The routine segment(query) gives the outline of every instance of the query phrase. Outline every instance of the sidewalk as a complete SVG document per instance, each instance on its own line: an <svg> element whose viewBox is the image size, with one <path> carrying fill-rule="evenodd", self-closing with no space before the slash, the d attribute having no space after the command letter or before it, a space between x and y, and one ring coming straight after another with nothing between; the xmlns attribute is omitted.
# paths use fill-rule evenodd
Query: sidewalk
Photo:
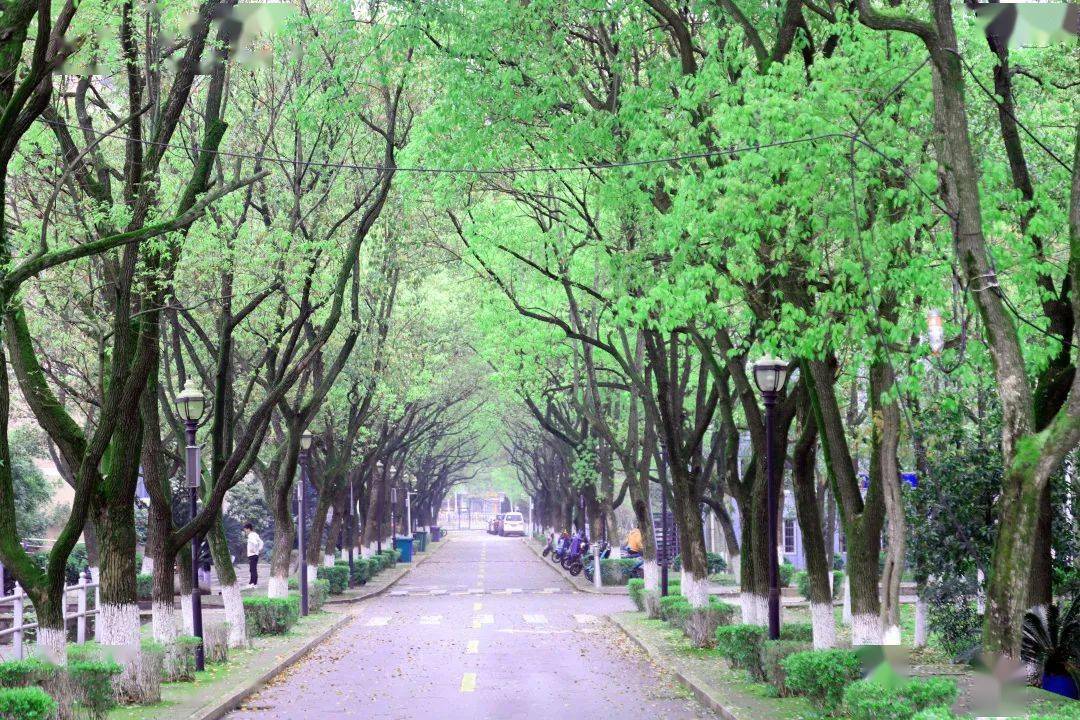
<svg viewBox="0 0 1080 720"><path fill-rule="evenodd" d="M354 618L354 612L349 606L384 593L415 568L437 553L449 541L445 539L430 545L428 551L415 556L412 563L399 563L393 568L383 570L372 581L330 599L325 603L325 611L301 618L286 636L255 637L249 650L231 650L229 662L221 665L209 664L193 683L167 683L162 685L162 703L151 706L126 706L110 712L107 720L217 720L241 705L247 699ZM212 615L221 610L210 610L207 615Z"/></svg>
<svg viewBox="0 0 1080 720"><path fill-rule="evenodd" d="M152 706L124 706L109 713L108 720L217 720L235 708L245 699L329 637L332 633L352 620L351 616L336 612L321 612L300 619L287 635L254 638L250 649L230 651L229 662L222 664L208 664L205 672L197 673L195 683L162 683L162 702Z"/></svg>
<svg viewBox="0 0 1080 720"><path fill-rule="evenodd" d="M715 650L694 648L680 631L659 620L649 620L645 614L637 612L612 613L608 618L656 664L672 673L691 690L697 699L726 720L785 720L818 716L805 699L797 697L776 698L771 687L762 683L751 682L743 671L729 669L727 663ZM1035 688L1010 686L1006 688L1002 706L993 709L992 716L1024 718L1029 713L1051 712L1056 707L1067 706L1072 703ZM955 680L960 691L958 704L952 709L970 718L976 698L985 697L986 689L976 692L977 677L968 667L949 663L912 664L909 671L918 676L943 676ZM980 718L987 713L979 711Z"/></svg>

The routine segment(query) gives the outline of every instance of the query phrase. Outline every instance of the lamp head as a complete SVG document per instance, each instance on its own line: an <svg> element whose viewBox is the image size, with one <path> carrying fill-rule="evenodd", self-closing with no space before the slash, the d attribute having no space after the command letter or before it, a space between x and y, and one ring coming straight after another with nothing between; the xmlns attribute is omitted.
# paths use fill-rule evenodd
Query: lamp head
<svg viewBox="0 0 1080 720"><path fill-rule="evenodd" d="M305 430L302 434L300 440L300 445L302 450L306 451L310 449L313 441L313 436L310 432Z"/></svg>
<svg viewBox="0 0 1080 720"><path fill-rule="evenodd" d="M788 376L789 365L787 361L769 356L765 356L756 361L753 365L753 373L756 385L762 393L778 393L783 390Z"/></svg>
<svg viewBox="0 0 1080 720"><path fill-rule="evenodd" d="M185 384L184 388L176 397L174 401L180 417L187 421L193 422L198 420L202 417L205 407L205 397L196 384L194 378L189 378Z"/></svg>

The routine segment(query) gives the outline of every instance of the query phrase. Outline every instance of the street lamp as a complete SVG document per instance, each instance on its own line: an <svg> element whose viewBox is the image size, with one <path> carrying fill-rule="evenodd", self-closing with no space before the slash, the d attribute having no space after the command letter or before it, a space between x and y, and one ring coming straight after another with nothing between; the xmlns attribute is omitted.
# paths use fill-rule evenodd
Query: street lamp
<svg viewBox="0 0 1080 720"><path fill-rule="evenodd" d="M767 356L755 361L753 368L755 382L762 394L765 408L767 504L768 560L768 580L769 584L768 611L769 639L779 639L780 625L780 600L778 559L776 549L779 491L775 462L774 434L775 408L778 398L784 387L789 372L789 363L783 360Z"/></svg>
<svg viewBox="0 0 1080 720"><path fill-rule="evenodd" d="M308 482L309 472L310 449L312 445L313 436L310 432L305 430L301 435L299 460L301 469L300 484L298 490L299 501L298 520L299 574L300 595L301 599L300 610L301 617L309 615L308 596L308 577L305 529L306 503L306 486Z"/></svg>
<svg viewBox="0 0 1080 720"><path fill-rule="evenodd" d="M189 492L191 521L194 521L197 514L199 488L200 484L199 471L200 462L199 449L196 443L196 427L205 410L205 397L195 383L194 378L189 378L183 389L174 400L179 416L184 420L186 441L185 472ZM199 581L199 571L201 538L197 532L191 539L192 622L193 634L201 640L203 636L201 596ZM202 641L196 647L196 670L200 671L204 670L204 651Z"/></svg>
<svg viewBox="0 0 1080 720"><path fill-rule="evenodd" d="M353 588L354 566L355 525L354 474L350 471L349 478L349 502L346 520L348 531L347 535L348 549L349 580L348 585Z"/></svg>

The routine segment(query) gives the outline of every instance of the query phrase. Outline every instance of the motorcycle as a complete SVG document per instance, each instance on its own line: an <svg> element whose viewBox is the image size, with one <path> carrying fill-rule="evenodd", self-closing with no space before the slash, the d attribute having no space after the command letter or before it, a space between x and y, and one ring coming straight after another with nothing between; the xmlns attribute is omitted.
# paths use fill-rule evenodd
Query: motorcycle
<svg viewBox="0 0 1080 720"><path fill-rule="evenodd" d="M588 549L588 542L583 532L575 535L566 554L561 561L562 567L568 571L573 576L580 574L582 567L581 559Z"/></svg>
<svg viewBox="0 0 1080 720"><path fill-rule="evenodd" d="M587 579L592 581L594 576L594 558L590 551L587 555L583 556L581 563ZM609 543L605 541L601 541L599 545L599 551L600 559L603 560L610 557L611 547Z"/></svg>
<svg viewBox="0 0 1080 720"><path fill-rule="evenodd" d="M571 544L571 540L570 535L564 532L559 538L550 554L550 558L553 563L560 564L568 551Z"/></svg>

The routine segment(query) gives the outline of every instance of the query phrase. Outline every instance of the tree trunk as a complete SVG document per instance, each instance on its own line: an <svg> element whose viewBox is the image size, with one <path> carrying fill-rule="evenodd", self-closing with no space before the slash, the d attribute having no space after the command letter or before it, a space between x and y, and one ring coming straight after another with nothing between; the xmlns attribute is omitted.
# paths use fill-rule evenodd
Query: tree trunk
<svg viewBox="0 0 1080 720"><path fill-rule="evenodd" d="M831 558L827 555L816 493L816 478L814 472L816 457L816 426L807 409L804 414L802 431L796 443L793 455L793 473L792 480L798 521L801 531L809 581L809 592L814 648L819 649L833 647L835 643L835 623L831 582Z"/></svg>
<svg viewBox="0 0 1080 720"><path fill-rule="evenodd" d="M288 596L288 577L290 573L293 546L296 536L296 529L289 502L291 493L287 490L280 492L276 487L271 497L271 508L274 518L274 546L271 554L268 590L268 598L283 598Z"/></svg>
<svg viewBox="0 0 1080 720"><path fill-rule="evenodd" d="M874 409L874 444L877 454L878 469L887 520L887 546L885 564L881 579L883 599L881 618L883 626L883 644L900 645L900 590L905 552L905 521L899 474L898 453L900 429L900 414L896 399L881 399L896 390L893 369L885 361L871 364L870 373L871 404Z"/></svg>
<svg viewBox="0 0 1080 720"><path fill-rule="evenodd" d="M235 648L247 647L248 641L246 630L246 620L241 593L220 513L211 526L206 538L209 545L212 559L217 572L225 613L225 621L228 626L228 638L229 646Z"/></svg>

